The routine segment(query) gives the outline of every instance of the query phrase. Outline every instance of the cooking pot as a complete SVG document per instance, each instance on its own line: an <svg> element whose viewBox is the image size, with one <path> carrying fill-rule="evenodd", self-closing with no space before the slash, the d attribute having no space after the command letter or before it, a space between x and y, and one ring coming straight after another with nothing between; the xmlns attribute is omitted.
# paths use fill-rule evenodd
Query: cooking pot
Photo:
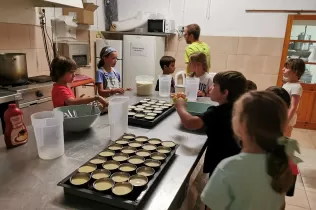
<svg viewBox="0 0 316 210"><path fill-rule="evenodd" d="M24 53L0 53L0 85L4 86L7 85L18 85L25 84L28 80L27 67L26 58L26 54Z"/></svg>
<svg viewBox="0 0 316 210"><path fill-rule="evenodd" d="M308 51L310 47L310 45L313 43L307 42L295 42L294 46L294 50L301 51ZM306 40L311 40L311 35L307 35L303 32L298 35L298 40L303 40L308 41Z"/></svg>

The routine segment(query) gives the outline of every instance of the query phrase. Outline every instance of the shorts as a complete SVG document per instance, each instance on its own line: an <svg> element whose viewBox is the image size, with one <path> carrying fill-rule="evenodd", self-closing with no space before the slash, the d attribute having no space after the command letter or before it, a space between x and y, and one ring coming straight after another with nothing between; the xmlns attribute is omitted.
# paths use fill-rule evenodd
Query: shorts
<svg viewBox="0 0 316 210"><path fill-rule="evenodd" d="M294 196L295 187L297 176L296 174L294 177L294 181L291 187L286 194L286 196L290 197Z"/></svg>

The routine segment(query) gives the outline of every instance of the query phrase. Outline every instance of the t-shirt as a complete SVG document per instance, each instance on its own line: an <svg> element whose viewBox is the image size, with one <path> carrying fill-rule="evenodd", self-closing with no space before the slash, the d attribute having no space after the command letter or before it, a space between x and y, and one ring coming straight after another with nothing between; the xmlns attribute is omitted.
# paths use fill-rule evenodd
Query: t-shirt
<svg viewBox="0 0 316 210"><path fill-rule="evenodd" d="M52 99L54 108L63 106L67 105L65 103L65 101L70 98L75 98L75 96L71 89L64 85L56 84L56 82L53 86L52 91Z"/></svg>
<svg viewBox="0 0 316 210"><path fill-rule="evenodd" d="M185 54L185 63L187 64L189 63L189 59L190 55L197 52L201 52L205 54L207 57L208 71L211 66L210 63L210 49L208 45L204 42L201 42L197 41L199 42L194 42L188 46L186 47ZM187 66L187 74L191 73L190 72L189 66Z"/></svg>
<svg viewBox="0 0 316 210"><path fill-rule="evenodd" d="M220 161L228 157L238 154L241 150L239 143L235 139L232 127L232 117L233 103L226 103L218 106L213 106L209 107L207 111L200 116L204 123L206 129L207 139L207 148L205 156L203 173L212 173Z"/></svg>
<svg viewBox="0 0 316 210"><path fill-rule="evenodd" d="M170 91L171 93L175 93L175 83L173 78L172 76L171 83L171 87ZM158 79L156 84L155 91L159 91L159 79Z"/></svg>
<svg viewBox="0 0 316 210"><path fill-rule="evenodd" d="M199 86L199 90L205 93L209 92L208 91L208 88L212 86L213 81L213 77L207 72L205 72L205 74L200 77L199 76L200 81Z"/></svg>
<svg viewBox="0 0 316 210"><path fill-rule="evenodd" d="M96 80L95 82L96 84L101 83L103 84L103 88L106 89L120 88L121 76L113 67L111 72L108 72L106 71L102 68L101 68L97 70L96 75Z"/></svg>
<svg viewBox="0 0 316 210"><path fill-rule="evenodd" d="M219 163L203 191L201 195L201 199L211 210L280 210L282 205L284 202L284 195L275 192L271 186L271 178L266 171L266 154L260 154L240 153L240 154L227 158Z"/></svg>
<svg viewBox="0 0 316 210"><path fill-rule="evenodd" d="M284 84L283 87L289 94L291 96L293 95L297 95L301 96L302 94L302 87L300 83L290 83L288 82ZM289 122L289 126L293 126L292 127L296 124L297 118L297 114L295 113L292 118Z"/></svg>

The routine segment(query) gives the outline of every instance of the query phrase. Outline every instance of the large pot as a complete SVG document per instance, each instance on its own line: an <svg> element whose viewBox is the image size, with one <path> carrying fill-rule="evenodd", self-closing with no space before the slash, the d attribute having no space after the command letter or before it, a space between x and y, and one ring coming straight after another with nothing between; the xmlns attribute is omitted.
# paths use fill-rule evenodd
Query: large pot
<svg viewBox="0 0 316 210"><path fill-rule="evenodd" d="M0 54L0 85L4 86L7 85L18 85L25 84L28 80L27 67L26 58L26 54L22 53L2 53L4 54Z"/></svg>
<svg viewBox="0 0 316 210"><path fill-rule="evenodd" d="M294 50L299 51L308 51L310 47L310 45L313 43L307 42L295 42L294 46ZM303 32L298 35L298 40L305 40L303 41L311 40L311 35L307 35Z"/></svg>

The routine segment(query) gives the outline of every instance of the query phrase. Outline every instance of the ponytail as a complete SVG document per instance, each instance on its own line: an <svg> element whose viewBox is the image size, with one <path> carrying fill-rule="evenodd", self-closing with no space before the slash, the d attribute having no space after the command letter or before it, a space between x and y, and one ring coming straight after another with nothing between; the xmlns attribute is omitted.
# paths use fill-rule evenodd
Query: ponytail
<svg viewBox="0 0 316 210"><path fill-rule="evenodd" d="M104 65L104 58L102 57L98 63L97 68L98 66L98 69L102 68Z"/></svg>
<svg viewBox="0 0 316 210"><path fill-rule="evenodd" d="M277 145L274 150L272 150L269 154L268 152L267 161L267 172L271 177L272 178L271 182L271 186L274 190L276 192L281 194L287 192L290 188L293 183L294 179L291 169L289 165L289 159L285 151L285 146L283 145Z"/></svg>

